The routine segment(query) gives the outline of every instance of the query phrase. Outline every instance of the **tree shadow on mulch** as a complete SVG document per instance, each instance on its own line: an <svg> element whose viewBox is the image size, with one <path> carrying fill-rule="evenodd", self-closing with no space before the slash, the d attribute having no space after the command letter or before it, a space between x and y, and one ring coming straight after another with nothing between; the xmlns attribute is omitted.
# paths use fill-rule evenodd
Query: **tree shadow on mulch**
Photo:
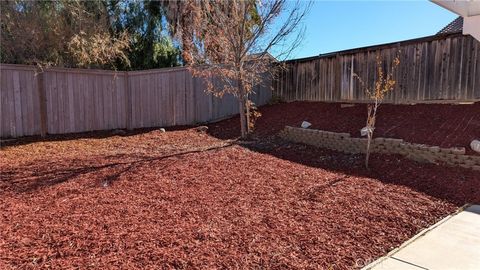
<svg viewBox="0 0 480 270"><path fill-rule="evenodd" d="M32 168L27 172L20 168L15 169L11 171L3 171L0 180L0 197L6 192L13 192L18 194L36 192L39 190L61 184L66 182L78 180L88 176L93 183L91 187L107 187L113 184L125 173L134 169L147 165L152 162L176 158L184 155L208 151L213 151L234 145L230 143L221 145L204 148L192 149L185 151L158 156L128 155L124 154L108 156L104 157L104 160L113 160L102 164L89 164L71 165L78 163L74 160L64 161L67 163L54 166L50 164L45 164L40 168ZM166 169L171 162L168 162L161 168Z"/></svg>
<svg viewBox="0 0 480 270"><path fill-rule="evenodd" d="M370 167L368 171L364 166L364 154L348 154L285 141L278 137L273 136L244 143L243 146L251 150L307 166L341 173L347 175L376 179L386 184L407 186L412 189L455 204L459 206L469 203L480 203L480 172L458 167L453 167L415 162L398 155L385 155L373 154L370 161Z"/></svg>
<svg viewBox="0 0 480 270"><path fill-rule="evenodd" d="M152 131L157 130L161 127L154 127L150 128L142 128L130 130L123 129L119 130L113 130L95 131L79 133L63 134L47 134L45 138L37 135L33 136L27 136L19 138L14 138L8 139L8 138L1 140L0 145L2 149L14 146L28 145L28 144L40 142L68 141L82 139L104 139L116 136L128 137L151 132ZM194 126L173 126L164 128L168 131L180 131L189 129Z"/></svg>
<svg viewBox="0 0 480 270"><path fill-rule="evenodd" d="M268 111L282 109L281 106L270 106L264 111L267 118L261 116L258 122L251 142L246 143L242 145L251 150L307 166L328 170L355 176L374 178L387 184L402 185L437 198L452 202L460 206L466 203L480 203L480 172L468 169L416 162L397 155L387 155L373 154L370 161L370 170L364 169L364 154L350 154L284 141L276 135L287 124L301 125L299 119L305 119L305 110L300 110L300 117L296 117L298 113L294 110L283 108L288 114L279 112L274 114ZM238 117L235 117L209 126L209 135L221 139L231 139L239 136ZM315 120L318 114L313 107L320 105L305 103L299 107L307 106L312 111L310 117ZM294 107L298 105L292 103L285 106Z"/></svg>

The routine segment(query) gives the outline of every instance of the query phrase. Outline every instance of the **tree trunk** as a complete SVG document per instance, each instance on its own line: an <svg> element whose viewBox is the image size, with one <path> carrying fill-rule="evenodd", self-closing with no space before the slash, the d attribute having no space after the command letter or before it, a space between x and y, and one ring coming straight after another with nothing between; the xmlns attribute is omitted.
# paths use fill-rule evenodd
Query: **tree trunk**
<svg viewBox="0 0 480 270"><path fill-rule="evenodd" d="M246 118L247 130L247 134L250 134L252 130L251 131L250 120L250 106L248 105L249 101L248 99L248 95L245 95L245 104Z"/></svg>
<svg viewBox="0 0 480 270"><path fill-rule="evenodd" d="M367 145L366 154L365 165L368 170L369 168L369 160L370 154L371 142L373 138L374 128L375 130L376 116L377 110L380 104L377 98L375 99L375 103L373 106L371 105L368 106L368 110L367 125L366 124L367 130Z"/></svg>
<svg viewBox="0 0 480 270"><path fill-rule="evenodd" d="M368 170L369 167L369 163L370 149L372 137L373 136L372 132L368 131L367 134L367 143L366 154L365 165Z"/></svg>
<svg viewBox="0 0 480 270"><path fill-rule="evenodd" d="M240 123L241 125L241 138L246 138L248 133L248 125L246 113L246 96L243 83L241 74L242 70L240 68L238 71L238 76L239 104Z"/></svg>
<svg viewBox="0 0 480 270"><path fill-rule="evenodd" d="M239 97L239 112L240 116L241 134L241 138L246 138L247 134L247 125L245 109L246 105L245 100L243 97Z"/></svg>

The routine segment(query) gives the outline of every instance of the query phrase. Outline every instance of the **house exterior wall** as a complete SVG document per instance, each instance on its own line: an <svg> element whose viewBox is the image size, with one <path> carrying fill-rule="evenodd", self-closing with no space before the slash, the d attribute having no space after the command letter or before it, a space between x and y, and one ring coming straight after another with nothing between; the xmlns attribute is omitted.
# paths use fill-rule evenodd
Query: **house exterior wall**
<svg viewBox="0 0 480 270"><path fill-rule="evenodd" d="M479 42L480 40L480 15L475 15L477 16L466 17L464 18L463 33L463 34L467 35L468 34L472 36L478 40Z"/></svg>

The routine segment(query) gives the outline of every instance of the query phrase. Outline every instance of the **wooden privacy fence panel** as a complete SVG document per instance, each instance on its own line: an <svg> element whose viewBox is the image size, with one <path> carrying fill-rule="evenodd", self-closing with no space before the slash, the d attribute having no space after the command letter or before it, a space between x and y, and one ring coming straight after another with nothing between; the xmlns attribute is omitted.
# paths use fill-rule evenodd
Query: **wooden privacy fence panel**
<svg viewBox="0 0 480 270"><path fill-rule="evenodd" d="M5 135L15 137L19 136L39 134L41 129L39 107L40 99L34 70L15 70L17 69L5 70L2 69L0 76L0 105L1 121L0 125L2 138Z"/></svg>
<svg viewBox="0 0 480 270"><path fill-rule="evenodd" d="M207 84L200 78L194 78L186 68L177 68L127 72L95 70L52 68L39 73L34 66L0 64L0 71L0 134L1 138L39 135L43 133L58 134L127 128L161 127L192 124L218 120L238 113L238 101L231 95L224 95L221 99L205 92ZM268 79L266 86L256 87L251 99L258 105L263 105L269 102L271 95Z"/></svg>
<svg viewBox="0 0 480 270"><path fill-rule="evenodd" d="M47 108L47 121L48 133L55 134L71 133L105 129L126 128L125 101L124 74L117 74L113 73L101 74L95 73L60 70L54 72L48 71L43 74Z"/></svg>
<svg viewBox="0 0 480 270"><path fill-rule="evenodd" d="M344 51L314 58L286 61L286 69L282 70L274 84L274 88L279 96L288 101L303 100L337 102L360 102L368 100L364 90L359 82L352 74L357 73L369 87L373 86L376 74L376 56L379 55L381 60L385 63L385 69L398 53L401 62L394 75L397 82L395 89L387 95L385 101L392 103L405 103L440 100L459 100L464 101L480 99L480 42L472 37L458 34L443 36L435 36L397 43Z"/></svg>

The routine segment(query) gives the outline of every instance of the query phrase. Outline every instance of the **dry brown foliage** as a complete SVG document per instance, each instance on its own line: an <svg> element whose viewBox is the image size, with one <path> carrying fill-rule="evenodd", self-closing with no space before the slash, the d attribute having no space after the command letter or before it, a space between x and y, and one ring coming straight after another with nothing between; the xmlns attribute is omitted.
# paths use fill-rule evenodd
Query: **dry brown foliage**
<svg viewBox="0 0 480 270"><path fill-rule="evenodd" d="M56 0L54 1L2 1L0 5L2 10L0 18L2 30L1 41L2 46L1 51L2 62L36 64L44 66L50 65L68 67L99 67L112 66L115 61L128 61L125 52L129 47L126 34L121 34L117 37L110 33L109 22L105 5L102 1L78 1Z"/></svg>
<svg viewBox="0 0 480 270"><path fill-rule="evenodd" d="M263 1L259 0L237 1L223 1L219 0L207 1L188 0L167 2L167 14L172 24L172 30L182 44L184 61L188 65L195 76L206 78L208 91L218 96L226 94L232 94L239 99L239 106L242 138L248 134L253 123L250 119L251 102L248 102L248 97L253 91L254 86L264 84L271 78L272 64L275 60L268 52L272 50L276 51L277 56L287 56L299 43L303 34L301 22L309 7L300 2L289 2L285 0ZM277 26L276 21L283 15L281 23Z"/></svg>
<svg viewBox="0 0 480 270"><path fill-rule="evenodd" d="M107 33L96 33L92 36L89 36L83 31L78 34L75 34L68 43L68 48L70 53L76 61L78 66L83 67L87 67L93 65L99 65L104 66L115 61L116 59L120 59L125 62L129 61L124 52L129 46L128 34L124 33L118 38L113 38Z"/></svg>

